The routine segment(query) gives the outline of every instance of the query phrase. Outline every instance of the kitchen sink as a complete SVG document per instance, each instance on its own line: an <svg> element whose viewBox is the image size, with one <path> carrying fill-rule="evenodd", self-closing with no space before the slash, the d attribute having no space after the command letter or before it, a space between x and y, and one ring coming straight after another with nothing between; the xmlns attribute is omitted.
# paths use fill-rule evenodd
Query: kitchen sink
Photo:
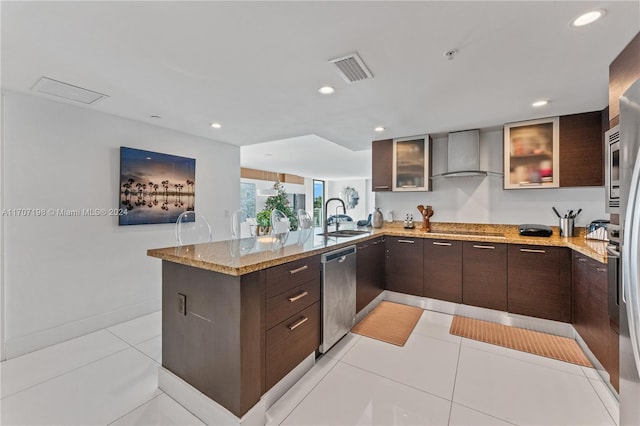
<svg viewBox="0 0 640 426"><path fill-rule="evenodd" d="M344 230L332 231L330 232L318 234L319 235L329 237L351 237L370 233L369 231L365 231L353 230L346 229Z"/></svg>

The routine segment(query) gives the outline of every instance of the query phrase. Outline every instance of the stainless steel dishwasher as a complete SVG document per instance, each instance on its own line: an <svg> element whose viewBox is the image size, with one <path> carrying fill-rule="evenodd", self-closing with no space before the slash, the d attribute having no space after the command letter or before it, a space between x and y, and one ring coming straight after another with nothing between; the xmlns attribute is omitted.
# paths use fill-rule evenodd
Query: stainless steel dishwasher
<svg viewBox="0 0 640 426"><path fill-rule="evenodd" d="M342 337L347 333L354 324L356 312L356 245L323 254L321 258L322 270L322 341L319 352L325 353Z"/></svg>

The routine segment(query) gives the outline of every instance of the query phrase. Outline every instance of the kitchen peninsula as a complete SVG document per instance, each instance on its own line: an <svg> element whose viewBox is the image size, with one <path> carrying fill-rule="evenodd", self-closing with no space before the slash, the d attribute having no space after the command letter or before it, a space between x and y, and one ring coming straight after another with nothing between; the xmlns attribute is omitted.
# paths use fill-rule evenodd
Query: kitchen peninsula
<svg viewBox="0 0 640 426"><path fill-rule="evenodd" d="M296 379L285 379L286 385L278 383L302 362L313 361L320 339L320 254L353 244L363 248L370 244L386 244L385 258L372 260L374 264L387 264L387 276L391 273L389 262L394 259L389 252L391 242L412 241L406 248L420 255L418 288L417 292L403 291L385 282L384 274L378 278L381 283L364 303L369 302L386 290L437 298L424 293L422 285L427 289L428 273L422 273L422 258L427 259L426 244L436 242L444 246L453 242L468 243L474 246L503 248L506 266L507 247L519 252L540 254L553 251L561 290L551 310L534 315L571 323L571 250L599 263L606 262L605 243L586 241L583 237L561 238L557 229L550 238L520 236L515 225L432 223L432 231L406 230L397 222L355 237L324 237L307 230L292 232L285 238L266 236L219 242L148 250L148 255L162 259L162 363L160 386L163 387L162 374L176 376L230 412L239 422L254 406L262 404L257 413L258 418ZM265 396L271 389L278 390L270 402L264 402ZM457 303L466 303L461 294L459 299L440 298ZM505 287L504 308L493 308L508 311ZM519 300L509 300L516 306ZM170 395L183 403L178 396Z"/></svg>

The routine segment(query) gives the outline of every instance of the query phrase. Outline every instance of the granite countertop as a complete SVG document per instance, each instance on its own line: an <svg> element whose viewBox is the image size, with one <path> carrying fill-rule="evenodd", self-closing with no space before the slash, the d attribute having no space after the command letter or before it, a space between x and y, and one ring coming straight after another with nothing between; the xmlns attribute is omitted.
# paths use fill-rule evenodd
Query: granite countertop
<svg viewBox="0 0 640 426"><path fill-rule="evenodd" d="M314 235L322 231L317 229L290 232L285 238L275 238L271 236L262 236L242 239L176 247L153 249L147 251L148 256L155 257L168 261L231 275L238 276L365 241L382 235L484 242L566 247L602 263L607 263L606 242L584 240L584 228L576 228L577 236L568 238L560 237L558 228L554 227L552 237L524 237L519 235L517 225L502 225L455 223L431 223L432 231L428 233L419 230L420 224L413 230L404 229L401 222L386 223L380 229L364 228L368 233L352 237L327 237Z"/></svg>

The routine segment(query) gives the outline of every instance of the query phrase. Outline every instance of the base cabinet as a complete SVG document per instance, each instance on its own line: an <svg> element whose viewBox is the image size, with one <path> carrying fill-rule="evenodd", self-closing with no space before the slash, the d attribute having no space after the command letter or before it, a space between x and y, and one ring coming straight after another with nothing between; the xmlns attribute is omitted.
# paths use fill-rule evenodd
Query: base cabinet
<svg viewBox="0 0 640 426"><path fill-rule="evenodd" d="M463 299L463 245L462 241L424 239L424 296L427 297L457 303L462 303Z"/></svg>
<svg viewBox="0 0 640 426"><path fill-rule="evenodd" d="M419 238L399 237L386 237L385 244L386 249L385 270L385 279L386 289L393 291L420 296L423 296L423 239Z"/></svg>
<svg viewBox="0 0 640 426"><path fill-rule="evenodd" d="M508 252L508 312L565 322L571 322L571 250L560 247L514 245L509 245ZM606 312L606 296L606 292L603 305Z"/></svg>
<svg viewBox="0 0 640 426"><path fill-rule="evenodd" d="M507 311L507 248L505 244L470 242L463 242L463 270L462 303L491 309Z"/></svg>
<svg viewBox="0 0 640 426"><path fill-rule="evenodd" d="M613 340L613 344L617 346L618 335L611 329L607 305L607 269L605 265L578 253L574 252L572 261L573 277L573 304L574 310L572 322L575 328L592 352L607 371L613 376L612 372L617 372L616 358L611 360L612 356L617 358L618 354L614 347L612 351L610 340Z"/></svg>
<svg viewBox="0 0 640 426"><path fill-rule="evenodd" d="M267 391L309 355L319 348L321 323L320 314L320 256L313 256L266 269L265 274L265 391Z"/></svg>
<svg viewBox="0 0 640 426"><path fill-rule="evenodd" d="M358 245L357 244L356 259L356 312L360 312L364 308L381 293L385 290L385 278L384 274L385 268L385 241L383 236L372 240L368 240Z"/></svg>

